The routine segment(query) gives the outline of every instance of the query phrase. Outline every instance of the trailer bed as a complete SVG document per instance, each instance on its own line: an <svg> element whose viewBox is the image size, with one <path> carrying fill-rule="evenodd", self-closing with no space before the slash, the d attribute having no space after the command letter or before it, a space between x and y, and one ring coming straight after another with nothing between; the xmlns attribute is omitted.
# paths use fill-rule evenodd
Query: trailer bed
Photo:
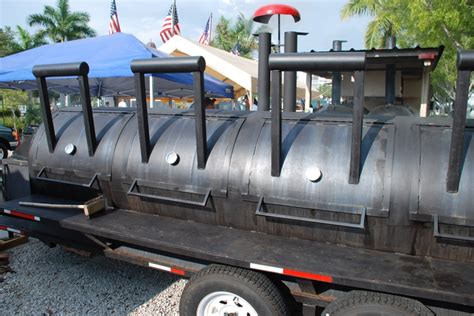
<svg viewBox="0 0 474 316"><path fill-rule="evenodd" d="M124 210L112 209L102 212L100 216L89 219L80 212L68 210L65 211L19 206L18 201L28 201L56 202L50 197L29 196L31 197L0 203L3 213L5 209L18 211L43 218L47 221L58 221L59 225L64 228L129 244L201 260L289 275L298 277L365 289L447 302L474 307L474 264L376 251L288 238L253 232L140 213Z"/></svg>

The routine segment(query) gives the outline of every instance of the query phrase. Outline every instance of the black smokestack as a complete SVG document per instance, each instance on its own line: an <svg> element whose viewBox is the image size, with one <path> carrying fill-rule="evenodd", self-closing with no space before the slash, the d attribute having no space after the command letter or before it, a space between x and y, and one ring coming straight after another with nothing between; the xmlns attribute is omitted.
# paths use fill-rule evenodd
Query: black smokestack
<svg viewBox="0 0 474 316"><path fill-rule="evenodd" d="M396 67L394 64L390 64L386 66L385 99L386 104L394 104L395 102L395 87L396 71ZM386 43L386 49L396 49L396 38L395 36L391 36L387 38Z"/></svg>
<svg viewBox="0 0 474 316"><path fill-rule="evenodd" d="M270 97L270 72L268 63L271 46L271 33L264 32L259 34L258 68L258 111L269 111Z"/></svg>
<svg viewBox="0 0 474 316"><path fill-rule="evenodd" d="M342 86L341 79L341 73L339 72L333 72L332 83L332 103L336 105L340 104L341 94L341 84ZM334 40L333 43L333 51L341 51L342 49L342 43L347 42L343 40Z"/></svg>

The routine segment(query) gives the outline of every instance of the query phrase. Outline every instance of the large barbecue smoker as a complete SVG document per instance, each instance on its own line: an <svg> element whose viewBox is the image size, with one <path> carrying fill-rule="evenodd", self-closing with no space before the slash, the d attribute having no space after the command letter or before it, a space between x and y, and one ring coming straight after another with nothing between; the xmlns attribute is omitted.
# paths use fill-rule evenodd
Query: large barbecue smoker
<svg viewBox="0 0 474 316"><path fill-rule="evenodd" d="M360 52L295 53L270 54L260 61L261 112L204 110L203 73L206 61L200 56L132 61L137 99L137 109L91 109L87 63L36 66L33 71L38 81L44 122L34 136L24 142L11 158L4 161L7 201L0 204L0 225L37 238L50 245L62 244L191 278L181 298L180 311L182 315L334 315L468 315L474 311L474 123L466 118L470 74L474 67L474 51L461 51L458 56L457 93L453 118L428 118L364 115L364 81L367 54ZM352 114L334 113L301 113L281 111L282 72L321 71L352 72L354 79ZM146 103L144 74L157 73L193 72L195 105L193 111L149 110ZM77 76L81 86L82 109L65 109L52 113L49 106L46 77Z"/></svg>

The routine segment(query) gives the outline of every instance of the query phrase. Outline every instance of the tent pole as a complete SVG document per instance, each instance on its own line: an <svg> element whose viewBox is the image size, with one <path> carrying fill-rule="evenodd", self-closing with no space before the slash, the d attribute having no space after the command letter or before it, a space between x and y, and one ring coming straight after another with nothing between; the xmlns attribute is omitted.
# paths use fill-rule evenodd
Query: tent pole
<svg viewBox="0 0 474 316"><path fill-rule="evenodd" d="M150 76L149 79L150 89L149 87L150 99L150 108L153 108L154 106L154 98L153 81L153 76Z"/></svg>

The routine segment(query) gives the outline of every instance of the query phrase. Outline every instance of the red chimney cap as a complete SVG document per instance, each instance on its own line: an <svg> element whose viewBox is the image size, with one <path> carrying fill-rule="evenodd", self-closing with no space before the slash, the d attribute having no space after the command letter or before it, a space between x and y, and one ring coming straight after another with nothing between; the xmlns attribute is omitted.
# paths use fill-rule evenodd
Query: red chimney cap
<svg viewBox="0 0 474 316"><path fill-rule="evenodd" d="M291 6L283 4L272 4L266 5L261 7L254 12L253 16L253 20L256 22L263 23L267 24L273 15L291 15L294 19L295 22L297 22L301 19L299 11L295 8Z"/></svg>

